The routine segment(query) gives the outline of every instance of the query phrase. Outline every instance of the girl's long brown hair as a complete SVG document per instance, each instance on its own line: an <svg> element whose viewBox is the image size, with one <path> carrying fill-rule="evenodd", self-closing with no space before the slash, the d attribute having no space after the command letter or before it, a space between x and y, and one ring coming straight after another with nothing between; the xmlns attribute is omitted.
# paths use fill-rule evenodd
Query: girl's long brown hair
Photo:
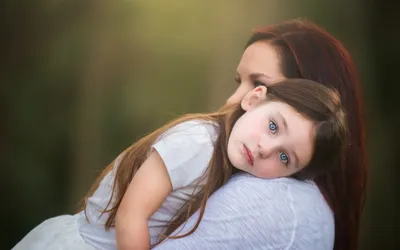
<svg viewBox="0 0 400 250"><path fill-rule="evenodd" d="M106 230L115 226L115 218L120 204L131 180L136 172L145 161L152 144L170 128L180 123L190 120L197 120L212 121L219 134L214 146L214 151L206 172L202 177L207 177L205 186L198 193L189 198L172 219L165 226L166 230L164 235L160 238L159 242L166 238L178 238L186 236L194 232L202 219L207 201L210 195L227 181L235 170L229 160L227 153L228 138L236 121L241 117L244 112L239 104L226 106L217 112L208 114L193 114L184 116L147 135L124 151L120 163L115 167L113 161L97 179L85 198L85 203L83 209L85 209L87 200L98 187L101 181L113 168L117 167L112 193L107 206L102 215L107 213L108 217L105 226ZM287 79L269 87L267 93L267 101L280 101L288 104L309 119L315 122L315 150L309 165L295 175L298 179L312 179L315 175L329 171L337 166L334 159L340 158L346 142L347 134L346 118L338 98L333 90L322 85L308 80L300 79ZM169 236L193 214L200 208L199 217L194 227L188 232L181 235Z"/></svg>
<svg viewBox="0 0 400 250"><path fill-rule="evenodd" d="M87 201L95 192L103 178L115 167L117 168L112 189L112 193L105 210L100 215L107 214L108 217L105 226L106 231L115 225L115 220L118 209L131 180L136 172L146 159L149 151L154 142L159 138L169 129L176 125L186 121L195 120L211 121L215 123L215 128L219 134L214 146L214 151L205 175L209 176L203 189L186 201L176 214L172 220L165 223L166 231L160 238L159 243L166 238L178 238L186 236L194 232L197 228L202 218L207 200L212 193L226 182L235 170L228 160L226 149L229 135L235 122L244 112L238 105L229 105L222 108L217 112L206 114L191 114L185 115L171 122L142 138L120 154L121 159L117 167L115 164L116 159L107 166L93 184L84 199L84 203L82 209L86 212ZM168 236L173 232L191 216L191 215L200 208L200 217L194 228L184 235L174 236Z"/></svg>
<svg viewBox="0 0 400 250"><path fill-rule="evenodd" d="M334 250L357 250L361 214L365 202L367 175L366 150L366 142L363 110L360 87L356 69L349 53L340 42L322 28L308 21L302 20L293 20L276 25L271 25L263 28L257 29L249 40L246 47L256 42L266 42L274 46L279 55L283 75L288 78L300 78L312 80L329 87L335 88L339 93L342 105L348 114L349 142L345 155L340 159L340 166L332 172L319 175L314 179L320 190L333 211L335 222L335 235Z"/></svg>

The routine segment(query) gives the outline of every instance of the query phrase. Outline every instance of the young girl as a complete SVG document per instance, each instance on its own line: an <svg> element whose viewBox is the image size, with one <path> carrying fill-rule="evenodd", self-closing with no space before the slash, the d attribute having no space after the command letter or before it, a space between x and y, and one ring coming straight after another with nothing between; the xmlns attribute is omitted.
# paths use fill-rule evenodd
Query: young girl
<svg viewBox="0 0 400 250"><path fill-rule="evenodd" d="M88 193L83 210L74 216L63 215L46 221L30 232L14 249L147 249L153 244L157 244L167 237L182 237L194 231L200 223L208 197L226 182L232 174L238 171L244 171L261 178L275 178L289 176L305 180L328 171L336 166L335 159L339 159L346 143L347 131L346 119L336 92L320 84L305 79L288 79L267 87L259 86L246 95L239 105L226 106L216 113L187 115L159 129L140 140L127 149L112 163L106 168ZM197 223L191 231L184 235L168 236L183 223L200 207L200 215Z"/></svg>

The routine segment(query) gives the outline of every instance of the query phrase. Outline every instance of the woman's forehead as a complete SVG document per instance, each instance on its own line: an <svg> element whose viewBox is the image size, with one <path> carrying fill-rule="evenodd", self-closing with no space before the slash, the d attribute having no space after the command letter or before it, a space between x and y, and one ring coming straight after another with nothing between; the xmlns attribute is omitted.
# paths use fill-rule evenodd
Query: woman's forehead
<svg viewBox="0 0 400 250"><path fill-rule="evenodd" d="M237 70L240 75L244 74L248 75L256 73L266 75L273 79L282 77L278 55L274 47L267 42L263 41L259 41L251 45L245 50L238 66Z"/></svg>

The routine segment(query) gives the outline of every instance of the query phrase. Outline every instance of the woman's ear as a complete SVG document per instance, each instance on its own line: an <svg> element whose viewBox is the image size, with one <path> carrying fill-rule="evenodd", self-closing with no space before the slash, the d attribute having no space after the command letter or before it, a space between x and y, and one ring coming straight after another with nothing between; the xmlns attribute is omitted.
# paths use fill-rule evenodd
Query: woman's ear
<svg viewBox="0 0 400 250"><path fill-rule="evenodd" d="M259 86L255 88L247 94L245 96L241 102L241 106L243 110L248 111L255 107L261 102L266 100L267 98L267 87L265 86Z"/></svg>

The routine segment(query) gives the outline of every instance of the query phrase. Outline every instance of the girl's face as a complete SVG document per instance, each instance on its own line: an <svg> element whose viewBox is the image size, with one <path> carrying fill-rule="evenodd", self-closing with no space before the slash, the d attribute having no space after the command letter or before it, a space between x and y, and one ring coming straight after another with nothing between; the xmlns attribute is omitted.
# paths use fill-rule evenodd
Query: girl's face
<svg viewBox="0 0 400 250"><path fill-rule="evenodd" d="M274 178L292 175L302 169L310 162L313 153L314 139L314 123L299 113L293 108L285 103L265 100L267 88L263 86L259 86L247 94L240 104L246 113L238 119L233 128L228 141L228 156L232 164L239 169L261 178Z"/></svg>
<svg viewBox="0 0 400 250"><path fill-rule="evenodd" d="M228 99L227 103L231 104L240 102L246 94L256 87L262 84L267 85L269 84L285 78L281 72L278 55L273 47L266 41L260 41L252 44L245 50L237 69L236 81L238 82L239 86L235 93Z"/></svg>

